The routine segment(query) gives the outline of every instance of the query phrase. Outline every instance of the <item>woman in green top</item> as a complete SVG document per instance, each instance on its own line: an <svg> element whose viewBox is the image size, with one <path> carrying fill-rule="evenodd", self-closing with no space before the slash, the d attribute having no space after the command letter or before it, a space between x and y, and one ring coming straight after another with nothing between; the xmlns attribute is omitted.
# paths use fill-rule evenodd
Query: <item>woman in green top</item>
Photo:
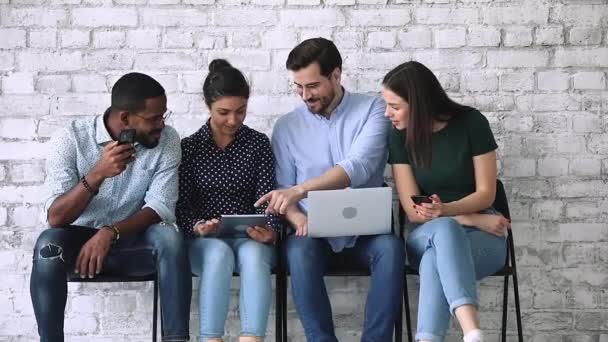
<svg viewBox="0 0 608 342"><path fill-rule="evenodd" d="M401 203L410 222L417 226L408 236L406 248L410 262L420 270L420 287L417 335L417 341L443 341L451 314L455 315L463 331L465 342L483 341L478 318L476 280L492 274L503 266L506 252L505 237L509 222L491 208L496 192L496 143L486 118L478 110L458 104L449 98L432 72L422 64L412 61L400 65L388 73L383 80L383 96L387 104L386 115L391 121L394 127L389 137L389 157ZM412 195L425 195L431 203L414 204Z"/></svg>

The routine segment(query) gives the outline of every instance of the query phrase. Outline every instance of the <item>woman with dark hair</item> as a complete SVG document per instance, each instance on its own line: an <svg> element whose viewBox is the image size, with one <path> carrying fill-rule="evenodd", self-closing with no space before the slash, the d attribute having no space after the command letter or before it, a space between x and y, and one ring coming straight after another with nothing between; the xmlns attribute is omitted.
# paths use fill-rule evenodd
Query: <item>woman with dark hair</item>
<svg viewBox="0 0 608 342"><path fill-rule="evenodd" d="M389 159L402 206L409 220L415 227L407 238L406 249L410 262L420 270L420 287L417 335L417 341L443 341L452 314L459 322L466 342L484 341L478 319L476 281L492 274L504 265L506 250L505 239L509 222L491 207L496 194L496 143L487 120L478 110L456 103L449 98L432 72L420 63L412 61L400 65L388 73L383 80L383 96L387 104L386 115L395 127L389 137Z"/></svg>
<svg viewBox="0 0 608 342"><path fill-rule="evenodd" d="M210 117L202 128L182 141L183 156L179 174L179 198L176 209L177 223L190 239L190 260L193 272L199 276L199 328L201 341L221 341L229 307L230 287L233 270L240 272L241 285L239 306L241 325L240 341L261 341L265 335L271 300L271 270L275 258L273 245L280 227L278 219L270 216L266 226L248 227L247 232L248 238L216 238L211 236L219 227L221 214L263 214L266 208L255 208L254 204L257 199L275 187L274 157L267 136L244 125L250 88L243 74L224 60L218 59L211 62L203 88L205 102L210 112Z"/></svg>

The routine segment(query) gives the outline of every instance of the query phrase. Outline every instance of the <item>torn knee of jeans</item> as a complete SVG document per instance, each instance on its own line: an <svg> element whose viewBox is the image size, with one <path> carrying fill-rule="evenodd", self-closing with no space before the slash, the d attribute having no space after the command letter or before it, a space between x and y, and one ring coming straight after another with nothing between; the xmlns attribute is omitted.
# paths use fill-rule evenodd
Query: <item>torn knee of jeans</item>
<svg viewBox="0 0 608 342"><path fill-rule="evenodd" d="M65 262L64 258L63 257L63 248L60 246L56 244L52 243L48 243L40 249L39 254L40 259L59 259Z"/></svg>

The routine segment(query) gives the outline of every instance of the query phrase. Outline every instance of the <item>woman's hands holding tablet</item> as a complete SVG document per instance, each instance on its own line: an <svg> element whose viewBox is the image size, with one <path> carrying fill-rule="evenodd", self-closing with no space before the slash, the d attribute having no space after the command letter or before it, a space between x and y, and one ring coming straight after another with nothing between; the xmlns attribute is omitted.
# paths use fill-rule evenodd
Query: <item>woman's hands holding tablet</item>
<svg viewBox="0 0 608 342"><path fill-rule="evenodd" d="M194 234L200 236L204 236L215 233L220 225L220 221L217 219L210 219L212 220L201 221L197 222L194 227L193 230Z"/></svg>
<svg viewBox="0 0 608 342"><path fill-rule="evenodd" d="M258 242L267 244L272 243L276 240L276 234L272 228L268 226L251 226L253 227L248 227L246 231L250 238Z"/></svg>

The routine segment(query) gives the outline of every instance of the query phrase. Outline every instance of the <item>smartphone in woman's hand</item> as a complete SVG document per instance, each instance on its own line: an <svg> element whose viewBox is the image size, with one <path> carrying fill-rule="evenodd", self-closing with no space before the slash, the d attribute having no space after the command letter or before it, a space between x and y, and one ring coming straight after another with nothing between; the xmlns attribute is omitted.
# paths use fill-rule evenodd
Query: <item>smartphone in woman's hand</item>
<svg viewBox="0 0 608 342"><path fill-rule="evenodd" d="M432 203L432 199L428 196L420 195L412 195L411 198L414 203L418 205L422 204L423 203Z"/></svg>

